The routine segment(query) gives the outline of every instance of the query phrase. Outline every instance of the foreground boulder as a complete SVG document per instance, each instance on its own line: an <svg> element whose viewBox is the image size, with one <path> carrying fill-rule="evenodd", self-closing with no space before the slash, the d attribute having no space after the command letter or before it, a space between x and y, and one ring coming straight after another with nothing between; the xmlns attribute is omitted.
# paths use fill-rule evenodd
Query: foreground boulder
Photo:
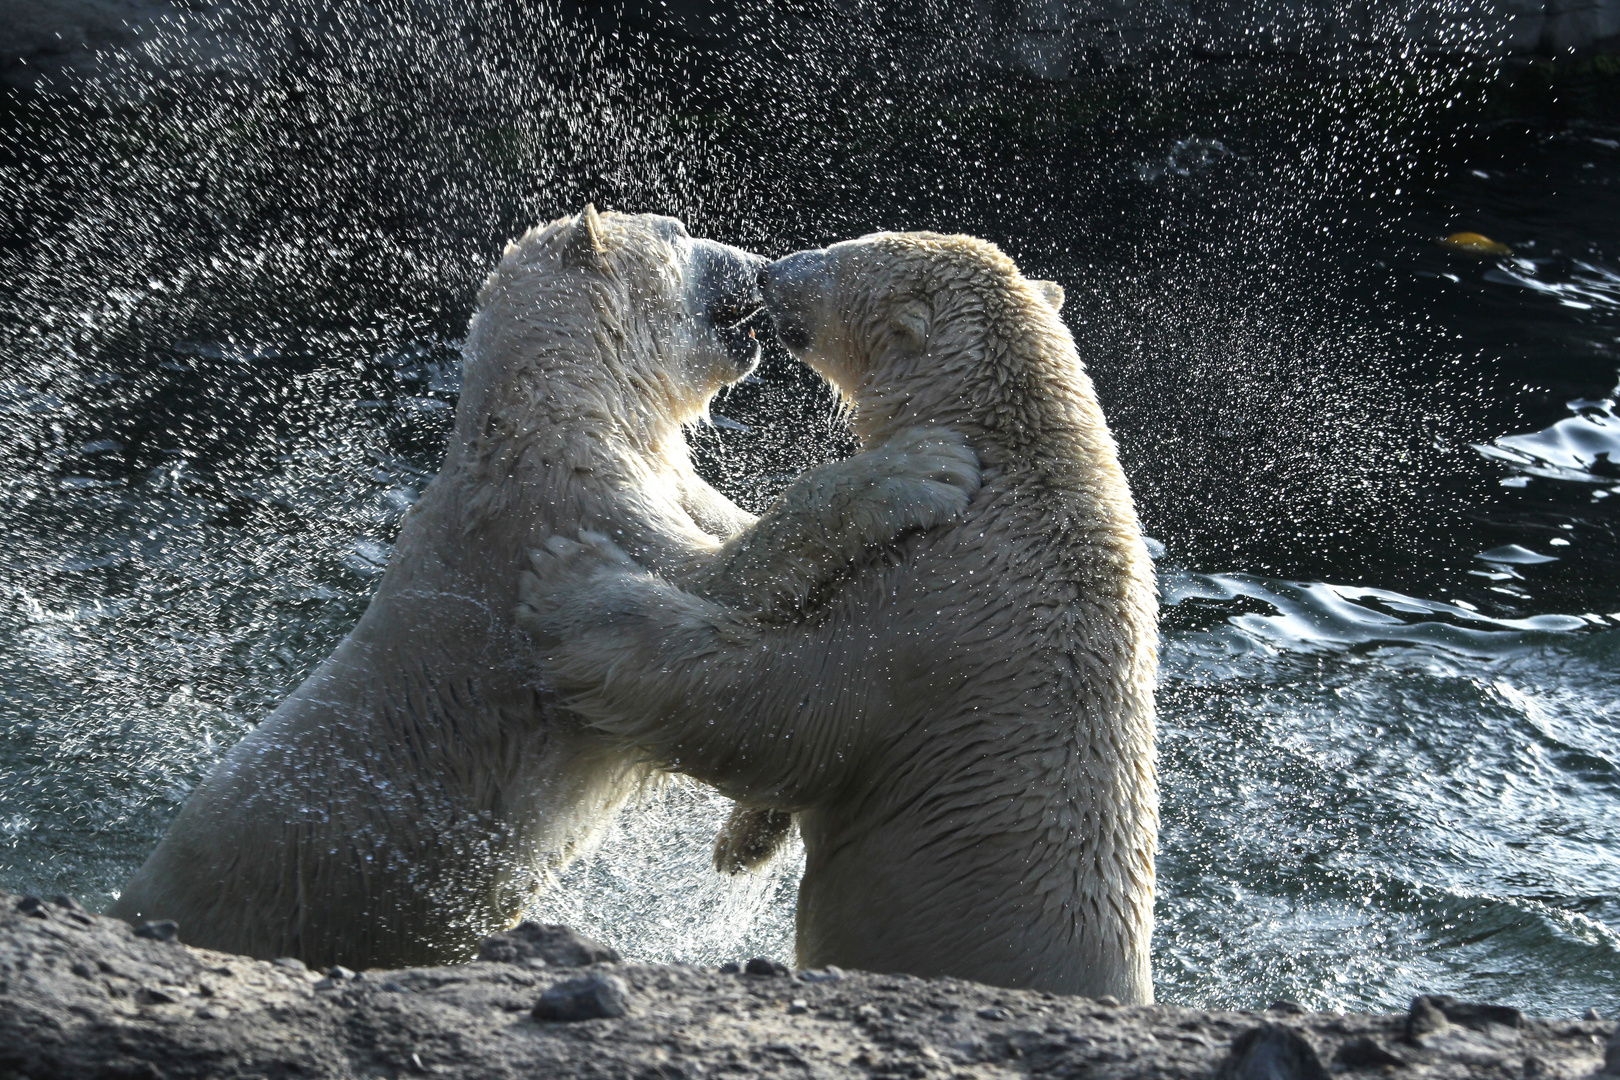
<svg viewBox="0 0 1620 1080"><path fill-rule="evenodd" d="M1301 1080L1325 1076L1440 1077L1620 1077L1620 1038L1612 1021L1535 1020L1507 1008L1420 997L1409 1015L1320 1014L1279 1006L1265 1013L1213 1012L1165 1006L1119 1007L1103 1002L942 980L823 971L787 974L765 961L734 971L590 961L612 951L553 927L525 927L484 952L517 958L427 969L312 972L296 961L264 962L186 947L168 926L142 929L86 913L68 899L43 900L0 893L0 1080L175 1080L211 1077L444 1077L593 1076L648 1080L715 1076L854 1077L1133 1077Z"/></svg>

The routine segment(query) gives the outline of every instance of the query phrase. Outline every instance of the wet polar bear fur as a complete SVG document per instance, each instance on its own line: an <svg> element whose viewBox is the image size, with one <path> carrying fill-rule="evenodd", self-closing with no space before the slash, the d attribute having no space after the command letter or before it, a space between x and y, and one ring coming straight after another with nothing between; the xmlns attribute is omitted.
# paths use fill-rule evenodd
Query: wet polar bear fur
<svg viewBox="0 0 1620 1080"><path fill-rule="evenodd" d="M638 760L552 704L512 618L519 568L529 548L560 528L608 530L647 565L699 592L791 618L794 605L866 547L959 513L977 484L977 467L961 443L919 432L887 460L825 466L791 488L758 524L696 476L680 428L703 414L713 393L753 369L759 347L740 320L759 308L758 257L688 236L680 221L654 216L599 215L589 210L532 232L511 246L483 287L466 346L464 386L444 467L406 519L384 579L361 620L339 649L206 777L111 911L128 919L175 919L187 943L260 957L296 956L313 965L398 966L468 960L479 938L509 925L647 774Z"/></svg>
<svg viewBox="0 0 1620 1080"><path fill-rule="evenodd" d="M868 449L922 424L963 434L983 465L983 483L963 521L919 536L855 569L794 626L769 625L633 566L604 538L552 544L523 582L520 621L534 632L559 692L601 729L666 765L711 783L746 806L796 813L807 853L797 915L798 963L937 976L1148 1003L1157 816L1154 734L1157 602L1153 571L1111 434L1059 310L1059 287L1026 279L996 246L966 236L879 234L778 260L764 278L767 303L785 343L850 398L852 426Z"/></svg>

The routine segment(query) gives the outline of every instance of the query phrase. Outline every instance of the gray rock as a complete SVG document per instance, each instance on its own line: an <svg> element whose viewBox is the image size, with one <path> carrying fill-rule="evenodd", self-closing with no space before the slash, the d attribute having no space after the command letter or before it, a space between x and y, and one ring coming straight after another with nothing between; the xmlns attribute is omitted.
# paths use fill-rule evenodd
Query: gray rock
<svg viewBox="0 0 1620 1080"><path fill-rule="evenodd" d="M1405 1034L1408 1041L1416 1041L1425 1036L1441 1031L1449 1026L1449 1021L1430 996L1420 995L1413 999L1406 1019Z"/></svg>
<svg viewBox="0 0 1620 1080"><path fill-rule="evenodd" d="M511 930L484 939L479 946L477 959L484 962L513 963L538 959L552 967L578 967L598 963L614 963L622 959L617 951L608 946L579 934L567 926L524 922Z"/></svg>
<svg viewBox="0 0 1620 1080"><path fill-rule="evenodd" d="M760 957L755 957L747 961L742 970L744 974L763 977L784 976L790 974L789 969L781 963Z"/></svg>
<svg viewBox="0 0 1620 1080"><path fill-rule="evenodd" d="M1217 1076L1217 1080L1328 1080L1326 1072L1313 1046L1294 1028L1278 1024L1267 1023L1243 1033L1233 1041L1230 1051Z"/></svg>
<svg viewBox="0 0 1620 1080"><path fill-rule="evenodd" d="M136 937L157 941L176 941L178 934L178 924L171 920L162 920L141 923L133 930Z"/></svg>
<svg viewBox="0 0 1620 1080"><path fill-rule="evenodd" d="M1438 1080L1527 1075L1532 1058L1537 1076L1590 1077L1605 1068L1604 1047L1617 1031L1615 1022L1520 1018L1516 1028L1491 1018L1502 1015L1447 998L1433 1009L1462 1017L1416 1046L1405 1045L1406 1015L1245 1013L1160 1006L1105 1006L1085 998L996 988L960 981L845 972L751 979L693 967L610 963L554 974L525 960L367 973L365 978L313 980L313 973L133 935L123 922L91 915L85 923L59 917L54 903L43 920L18 908L18 897L0 892L0 1077L60 1080L101 1077L439 1077L444 1080L529 1076L667 1077L672 1075L870 1080L875 1076L1067 1076L1209 1080L1225 1067L1232 1078L1308 1077L1328 1059L1349 1075L1397 1074L1401 1080ZM1620 1045L1611 1044L1607 1068L1620 1077Z"/></svg>
<svg viewBox="0 0 1620 1080"><path fill-rule="evenodd" d="M831 965L820 969L810 969L800 972L798 977L802 980L808 982L837 982L844 977L843 969Z"/></svg>
<svg viewBox="0 0 1620 1080"><path fill-rule="evenodd" d="M1504 1006L1463 1002L1449 995L1420 995L1413 999L1408 1015L1406 1035L1410 1040L1441 1031L1450 1024L1456 1024L1480 1032L1487 1032L1492 1024L1512 1030L1522 1027L1525 1018L1519 1010Z"/></svg>
<svg viewBox="0 0 1620 1080"><path fill-rule="evenodd" d="M1350 1069L1378 1069L1386 1066L1403 1067L1406 1060L1370 1036L1348 1040L1340 1046L1333 1059L1335 1063Z"/></svg>
<svg viewBox="0 0 1620 1080"><path fill-rule="evenodd" d="M572 1022L625 1016L629 1010L630 991L622 978L606 972L594 972L589 975L555 984L544 992L532 1010L532 1015L539 1021Z"/></svg>

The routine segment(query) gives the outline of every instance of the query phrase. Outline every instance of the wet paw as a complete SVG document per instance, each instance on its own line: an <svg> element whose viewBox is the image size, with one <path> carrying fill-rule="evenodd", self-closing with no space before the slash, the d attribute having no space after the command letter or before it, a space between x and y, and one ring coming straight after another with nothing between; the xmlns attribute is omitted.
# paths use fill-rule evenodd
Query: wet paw
<svg viewBox="0 0 1620 1080"><path fill-rule="evenodd" d="M529 568L521 573L516 618L519 626L543 642L554 642L564 636L570 623L580 621L578 607L584 590L603 573L639 569L633 560L604 534L586 531L579 534L578 541L559 536L548 537L540 547L529 551Z"/></svg>
<svg viewBox="0 0 1620 1080"><path fill-rule="evenodd" d="M784 811L744 807L736 806L714 842L713 859L715 870L730 876L758 870L770 861L791 838L793 825L792 815Z"/></svg>
<svg viewBox="0 0 1620 1080"><path fill-rule="evenodd" d="M878 486L896 518L892 525L897 532L913 528L926 530L964 516L982 481L978 457L962 435L948 428L916 427L900 433L879 450L873 464L884 471Z"/></svg>
<svg viewBox="0 0 1620 1080"><path fill-rule="evenodd" d="M963 435L950 428L920 426L902 431L882 449L896 453L896 477L923 483L941 485L957 489L965 502L978 492L982 482L979 458Z"/></svg>

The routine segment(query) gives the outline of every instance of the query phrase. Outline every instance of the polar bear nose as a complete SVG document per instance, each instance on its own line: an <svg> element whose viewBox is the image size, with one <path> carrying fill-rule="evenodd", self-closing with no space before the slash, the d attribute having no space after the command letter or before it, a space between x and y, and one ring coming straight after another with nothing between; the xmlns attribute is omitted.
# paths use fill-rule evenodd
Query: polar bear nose
<svg viewBox="0 0 1620 1080"><path fill-rule="evenodd" d="M813 344L819 319L818 314L830 291L831 279L829 258L825 250L817 249L798 252L771 263L761 271L760 280L765 306L784 345L796 353L807 351Z"/></svg>

